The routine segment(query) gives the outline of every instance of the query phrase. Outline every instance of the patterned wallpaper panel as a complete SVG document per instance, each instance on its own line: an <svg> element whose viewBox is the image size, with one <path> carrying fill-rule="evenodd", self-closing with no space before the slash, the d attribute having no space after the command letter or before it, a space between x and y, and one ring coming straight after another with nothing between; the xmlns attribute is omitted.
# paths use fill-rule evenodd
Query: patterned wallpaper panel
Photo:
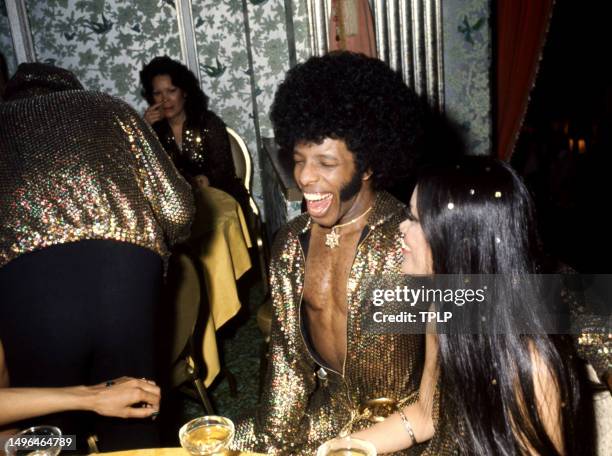
<svg viewBox="0 0 612 456"><path fill-rule="evenodd" d="M175 0L26 0L37 59L73 70L87 89L103 91L124 99L142 113L146 104L140 95L138 73L144 64L159 54L181 59ZM191 0L200 64L200 74L203 88L210 98L210 107L245 139L253 158L254 171L253 194L262 209L261 180L256 128L259 124L263 135L272 135L268 114L275 89L289 67L285 4L283 0ZM292 0L295 15L294 25L300 43L308 43L304 0ZM0 44L9 39L7 21L0 16ZM298 44L298 55L304 58L306 46ZM247 48L247 30L252 43L251 54ZM245 22L244 7L247 13L249 28ZM251 75L256 83L252 87Z"/></svg>
<svg viewBox="0 0 612 456"><path fill-rule="evenodd" d="M489 154L491 146L491 110L490 75L491 55L490 0L444 0L443 5L445 101L447 115L458 124L465 136L469 152L476 154Z"/></svg>
<svg viewBox="0 0 612 456"><path fill-rule="evenodd" d="M253 196L263 210L260 164L261 147L256 138L273 136L268 116L275 89L290 66L288 45L293 39L298 63L310 56L306 0L291 0L294 35L287 37L285 0L192 0L193 13L202 84L210 99L210 107L244 138L251 152L254 168ZM74 71L88 89L104 91L124 99L141 111L146 104L140 95L138 72L146 62L159 54L181 59L174 0L26 0L29 9L30 23L38 59L65 67ZM491 139L489 66L490 56L489 0L443 0L446 112L462 127L472 151L485 154L490 148ZM0 0L0 48L9 58L9 68L15 70L4 0ZM251 49L247 49L247 31L252 44ZM245 20L245 7L249 24Z"/></svg>
<svg viewBox="0 0 612 456"><path fill-rule="evenodd" d="M260 131L262 136L269 137L273 136L271 124L269 120L269 113L276 87L283 80L285 73L289 68L289 54L287 42L287 30L285 26L285 11L283 2L278 1L272 2L268 1L256 6L251 1L248 8L254 71L256 86L255 91L258 110Z"/></svg>
<svg viewBox="0 0 612 456"><path fill-rule="evenodd" d="M165 54L180 59L180 47L175 7L172 0L159 1L153 0L26 0L37 60L58 65L73 70L87 89L103 91L123 99L142 112L146 104L140 95L138 73L144 64L156 56Z"/></svg>
<svg viewBox="0 0 612 456"><path fill-rule="evenodd" d="M200 69L200 75L203 89L210 98L209 107L215 112L244 139L250 151L254 167L253 192L256 201L261 209L261 184L254 117L254 109L250 73L250 68L242 1L238 0L192 0L192 9Z"/></svg>
<svg viewBox="0 0 612 456"><path fill-rule="evenodd" d="M263 211L263 204L260 165L261 145L257 143L257 127L259 126L259 136L273 136L268 114L276 88L289 67L289 56L287 40L286 13L283 0L192 0L192 7L200 67L200 72L203 88L210 98L210 107L245 139L253 159L254 170L253 191L254 198ZM303 22L297 19L298 30L303 34L304 29ZM299 0L293 0L298 4L304 4L295 11L304 11L305 3ZM247 31L251 42L250 54L247 48ZM243 15L246 6L247 22ZM250 83L253 75L254 86Z"/></svg>
<svg viewBox="0 0 612 456"><path fill-rule="evenodd" d="M308 59L311 54L310 50L309 27L309 21L307 11L306 0L292 0L293 16L294 36L297 58L297 62L302 62Z"/></svg>
<svg viewBox="0 0 612 456"><path fill-rule="evenodd" d="M9 77L13 74L16 69L16 62L8 20L5 2L4 0L0 0L0 51L6 60L8 69Z"/></svg>

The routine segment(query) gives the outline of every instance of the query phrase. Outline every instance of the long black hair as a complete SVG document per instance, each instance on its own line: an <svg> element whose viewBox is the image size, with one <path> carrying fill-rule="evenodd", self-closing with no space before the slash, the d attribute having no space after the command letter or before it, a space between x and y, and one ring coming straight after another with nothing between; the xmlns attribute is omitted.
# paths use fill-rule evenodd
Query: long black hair
<svg viewBox="0 0 612 456"><path fill-rule="evenodd" d="M188 120L196 121L202 118L206 113L208 106L208 98L201 88L196 77L185 65L167 56L153 58L140 72L140 79L143 88L141 92L149 104L154 104L152 82L155 76L166 75L170 77L173 85L181 89L186 94L185 103L185 112Z"/></svg>
<svg viewBox="0 0 612 456"><path fill-rule="evenodd" d="M514 285L512 277L525 276L538 272L539 253L533 206L528 190L513 170L506 163L487 157L466 157L453 164L429 168L423 171L417 181L417 205L421 226L431 249L434 274L495 274L510 278L499 295L504 301L489 312L497 331L475 334L462 334L455 332L439 335L439 351L441 367L441 409L455 425L449 427L446 431L454 432L463 454L494 455L526 454L526 445L541 454L550 455L559 454L545 430L538 408L534 386L534 354L547 367L560 395L564 452L573 455L576 442L574 423L580 395L575 371L563 357L555 337L546 335L538 315L532 311L528 293ZM521 318L530 318L531 335L521 334Z"/></svg>

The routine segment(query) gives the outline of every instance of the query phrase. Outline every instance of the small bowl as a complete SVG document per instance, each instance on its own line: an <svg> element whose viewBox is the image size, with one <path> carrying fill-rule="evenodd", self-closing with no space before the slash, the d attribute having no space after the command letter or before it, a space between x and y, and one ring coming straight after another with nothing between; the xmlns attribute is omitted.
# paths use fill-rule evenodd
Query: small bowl
<svg viewBox="0 0 612 456"><path fill-rule="evenodd" d="M377 454L376 449L372 443L362 440L349 437L345 437L343 438L337 438L324 443L317 450L317 456L376 456Z"/></svg>
<svg viewBox="0 0 612 456"><path fill-rule="evenodd" d="M48 438L57 438L62 437L62 432L58 427L47 425L29 427L14 435L5 443L4 450L8 456L13 456L19 454L30 454L38 456L57 456L62 450L62 446L53 446L50 444L43 444L36 446L26 447L26 445L15 445L16 442L26 442L29 437Z"/></svg>
<svg viewBox="0 0 612 456"><path fill-rule="evenodd" d="M179 438L182 447L192 455L196 455L200 456L211 455L225 450L232 440L234 433L234 425L232 421L224 417L211 415L194 419L183 425L179 431Z"/></svg>

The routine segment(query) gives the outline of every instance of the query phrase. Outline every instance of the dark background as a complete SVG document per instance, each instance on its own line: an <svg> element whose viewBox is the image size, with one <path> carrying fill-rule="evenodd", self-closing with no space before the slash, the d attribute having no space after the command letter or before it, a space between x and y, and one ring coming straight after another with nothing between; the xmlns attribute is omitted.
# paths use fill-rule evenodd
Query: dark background
<svg viewBox="0 0 612 456"><path fill-rule="evenodd" d="M581 272L611 273L609 238L611 229L612 137L612 92L608 24L606 2L577 2L573 0L556 0L545 47L523 127L511 162L525 179L536 200L541 235L545 250Z"/></svg>

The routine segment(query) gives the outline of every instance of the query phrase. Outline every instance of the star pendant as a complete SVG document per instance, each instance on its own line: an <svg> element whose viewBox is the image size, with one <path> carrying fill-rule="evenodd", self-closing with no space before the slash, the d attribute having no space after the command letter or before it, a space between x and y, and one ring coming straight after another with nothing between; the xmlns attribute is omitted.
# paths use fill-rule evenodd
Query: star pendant
<svg viewBox="0 0 612 456"><path fill-rule="evenodd" d="M332 249L338 246L339 246L340 233L339 235L333 227L331 231L331 232L327 234L326 235L325 245Z"/></svg>

